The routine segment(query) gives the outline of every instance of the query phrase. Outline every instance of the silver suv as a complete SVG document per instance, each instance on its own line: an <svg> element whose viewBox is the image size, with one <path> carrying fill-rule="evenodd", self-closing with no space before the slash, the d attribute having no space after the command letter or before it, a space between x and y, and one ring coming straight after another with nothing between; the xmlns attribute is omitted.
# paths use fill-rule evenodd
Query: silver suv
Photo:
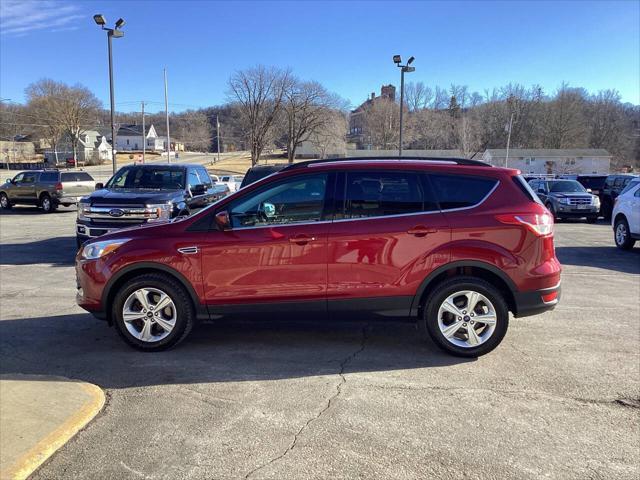
<svg viewBox="0 0 640 480"><path fill-rule="evenodd" d="M4 209L9 209L14 205L18 204L39 206L46 213L54 211L59 205L68 206L75 204L84 196L88 195L95 190L95 181L88 173L80 171L68 171L62 172L55 170L32 170L19 173L14 177L7 180L0 188L0 206Z"/></svg>

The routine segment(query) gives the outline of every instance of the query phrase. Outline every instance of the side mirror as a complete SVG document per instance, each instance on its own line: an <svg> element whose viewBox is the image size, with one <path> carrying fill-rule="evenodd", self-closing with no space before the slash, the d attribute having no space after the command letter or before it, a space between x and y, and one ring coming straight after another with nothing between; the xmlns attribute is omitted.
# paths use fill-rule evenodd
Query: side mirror
<svg viewBox="0 0 640 480"><path fill-rule="evenodd" d="M230 217L228 211L225 210L215 213L215 221L218 227L223 231L227 231L232 229Z"/></svg>
<svg viewBox="0 0 640 480"><path fill-rule="evenodd" d="M99 182L95 184L95 190L99 190L104 188L104 184L101 182Z"/></svg>
<svg viewBox="0 0 640 480"><path fill-rule="evenodd" d="M203 184L199 184L192 186L190 189L192 196L203 195L206 193L206 186Z"/></svg>
<svg viewBox="0 0 640 480"><path fill-rule="evenodd" d="M7 183L13 184L14 182L12 178L7 178Z"/></svg>

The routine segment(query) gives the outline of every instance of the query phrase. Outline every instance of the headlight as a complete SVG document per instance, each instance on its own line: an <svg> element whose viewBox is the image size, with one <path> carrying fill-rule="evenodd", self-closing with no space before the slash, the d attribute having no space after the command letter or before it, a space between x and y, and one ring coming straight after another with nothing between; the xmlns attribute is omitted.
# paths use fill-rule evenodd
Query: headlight
<svg viewBox="0 0 640 480"><path fill-rule="evenodd" d="M600 206L600 200L598 196L594 196L592 199L592 204L595 206Z"/></svg>
<svg viewBox="0 0 640 480"><path fill-rule="evenodd" d="M113 240L107 240L95 242L89 244L83 247L81 255L82 258L90 260L91 259L96 259L104 256L116 250L120 246L130 240L128 239L115 239Z"/></svg>
<svg viewBox="0 0 640 480"><path fill-rule="evenodd" d="M559 201L562 204L569 205L570 203L570 199L567 197L563 197L565 198L560 198Z"/></svg>
<svg viewBox="0 0 640 480"><path fill-rule="evenodd" d="M172 204L168 203L163 204L150 204L145 206L145 216L147 216L149 222L165 220L169 220L171 218L172 210Z"/></svg>
<svg viewBox="0 0 640 480"><path fill-rule="evenodd" d="M90 212L90 203L88 202L80 201L77 205L77 218L80 220L89 220L89 218L85 215Z"/></svg>

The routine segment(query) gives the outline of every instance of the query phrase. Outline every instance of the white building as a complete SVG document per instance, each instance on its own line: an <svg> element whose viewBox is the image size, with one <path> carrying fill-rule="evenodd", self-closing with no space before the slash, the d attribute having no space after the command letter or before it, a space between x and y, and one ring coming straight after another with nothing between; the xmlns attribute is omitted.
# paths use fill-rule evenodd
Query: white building
<svg viewBox="0 0 640 480"><path fill-rule="evenodd" d="M77 158L79 162L88 163L101 163L107 160L111 160L111 144L108 142L107 137L97 130L87 130L82 132L79 136L77 144ZM58 162L63 162L69 158L73 158L73 147L69 136L64 136L57 145L56 151L50 148L44 149L44 155L48 162L54 163L56 160L56 152Z"/></svg>
<svg viewBox="0 0 640 480"><path fill-rule="evenodd" d="M142 125L123 125L119 127L117 134L117 151L143 151L143 141L146 141L146 150L151 151L164 151L166 140L158 136L156 131L153 125L145 127L146 131L143 138Z"/></svg>
<svg viewBox="0 0 640 480"><path fill-rule="evenodd" d="M495 166L514 168L519 170L526 174L608 174L612 155L604 149L510 149L508 161L506 159L506 149L487 149L482 156L483 161Z"/></svg>

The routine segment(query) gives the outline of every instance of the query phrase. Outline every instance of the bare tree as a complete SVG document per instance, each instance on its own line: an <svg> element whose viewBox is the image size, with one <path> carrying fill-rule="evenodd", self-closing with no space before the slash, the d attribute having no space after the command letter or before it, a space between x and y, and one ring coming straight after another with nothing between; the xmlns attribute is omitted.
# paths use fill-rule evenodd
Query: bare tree
<svg viewBox="0 0 640 480"><path fill-rule="evenodd" d="M285 92L290 88L291 76L289 71L283 71L273 67L258 66L247 70L239 71L233 74L229 80L229 96L232 102L236 103L244 131L248 138L250 146L252 165L256 164L259 160L276 117L280 113Z"/></svg>
<svg viewBox="0 0 640 480"><path fill-rule="evenodd" d="M407 107L410 112L414 112L428 107L432 101L434 96L433 90L429 87L425 86L423 82L416 82L418 83L409 82L405 87L405 100Z"/></svg>
<svg viewBox="0 0 640 480"><path fill-rule="evenodd" d="M364 119L366 130L370 137L370 141L376 148L385 149L390 149L398 146L399 126L399 116L400 108L398 104L386 98L378 98L364 109Z"/></svg>
<svg viewBox="0 0 640 480"><path fill-rule="evenodd" d="M546 148L564 148L580 146L586 143L587 130L584 116L585 106L585 92L580 89L573 89L568 87L568 85L563 83L559 89L553 101L549 102L546 109L546 113L544 121L545 126L544 133L544 143Z"/></svg>
<svg viewBox="0 0 640 480"><path fill-rule="evenodd" d="M208 118L203 112L190 110L173 116L173 121L174 125L169 126L175 134L175 136L183 142L187 150L199 151L208 150L212 142L212 128Z"/></svg>
<svg viewBox="0 0 640 480"><path fill-rule="evenodd" d="M328 153L332 151L342 151L346 149L346 134L348 127L348 123L344 113L338 110L325 109L324 114L328 118L310 135L309 140L319 154L320 158L326 158Z"/></svg>
<svg viewBox="0 0 640 480"><path fill-rule="evenodd" d="M58 146L65 132L65 125L62 118L62 106L60 101L65 91L65 85L49 79L43 79L29 85L25 91L27 100L26 113L30 122L24 122L36 124L35 132L44 138L54 153L55 162L59 162L58 155Z"/></svg>

